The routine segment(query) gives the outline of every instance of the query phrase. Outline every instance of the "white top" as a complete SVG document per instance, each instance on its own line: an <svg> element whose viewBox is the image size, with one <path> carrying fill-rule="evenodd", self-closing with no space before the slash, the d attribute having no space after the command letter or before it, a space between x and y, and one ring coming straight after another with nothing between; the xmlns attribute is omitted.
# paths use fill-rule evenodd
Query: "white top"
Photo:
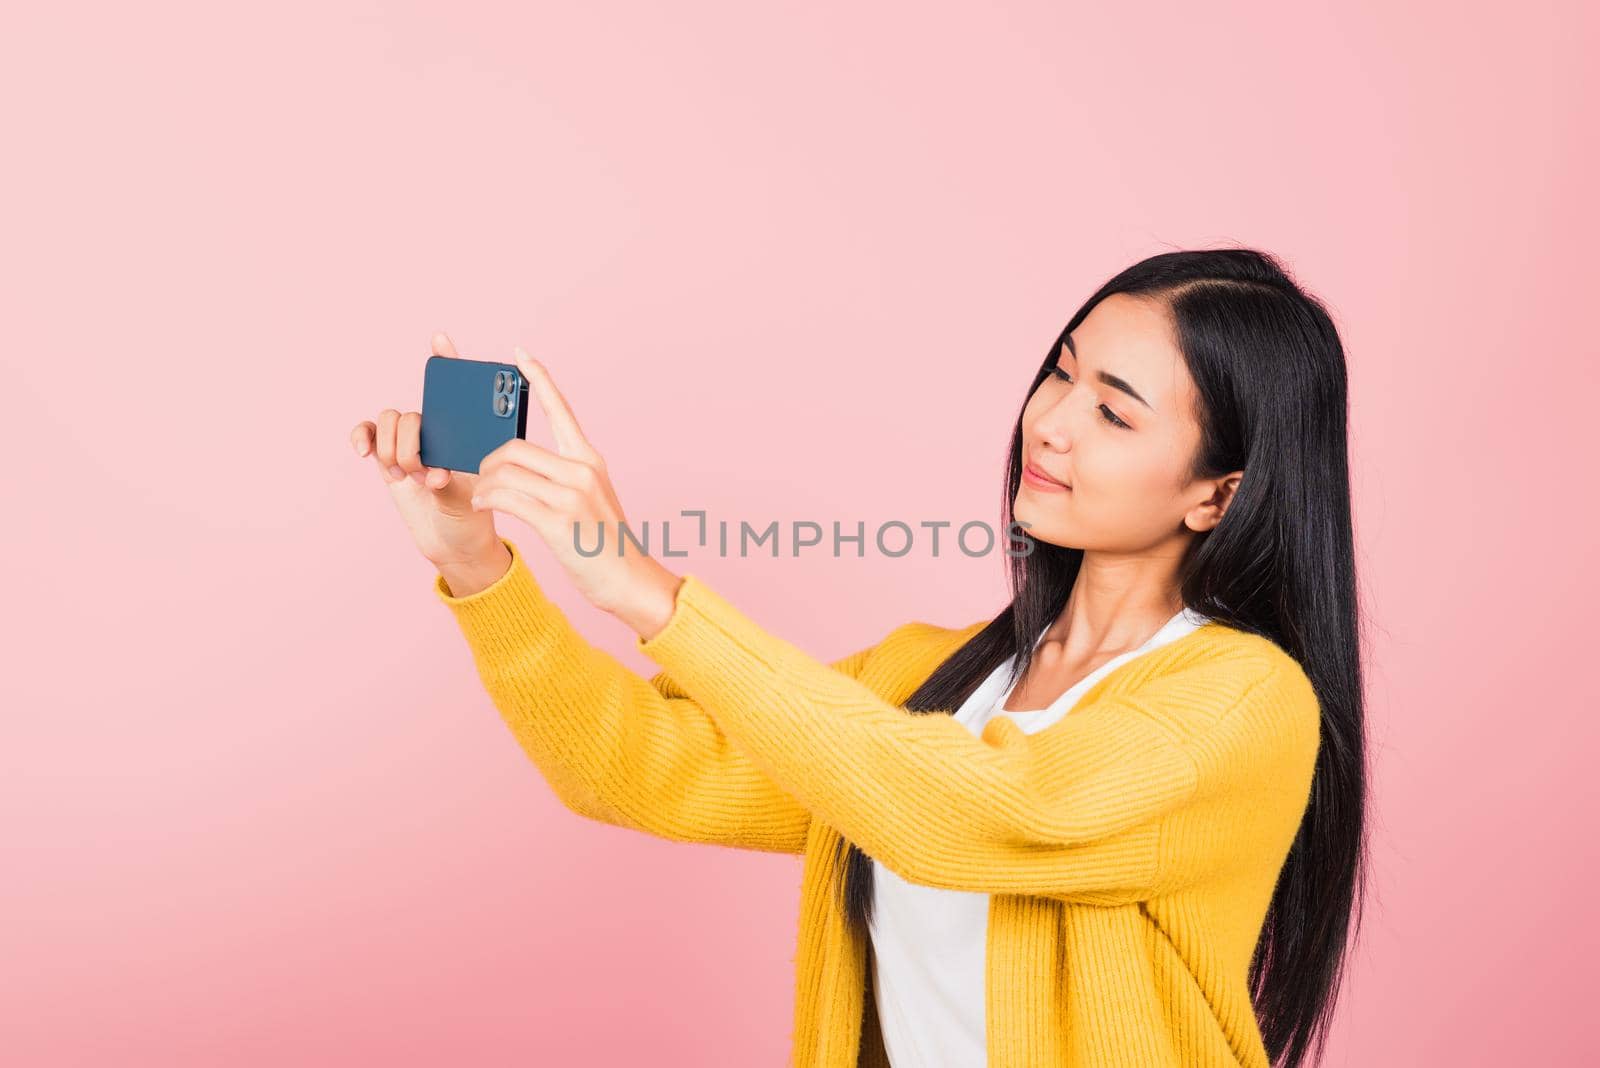
<svg viewBox="0 0 1600 1068"><path fill-rule="evenodd" d="M985 1009L985 974L989 894L948 890L910 883L874 860L872 917L870 923L875 997L886 1050L895 1068L934 1066L982 1066L986 1064ZM1042 710L1010 711L1003 708L1014 686L1004 685L1014 657L1000 664L954 714L956 719L978 735L995 716L1008 716L1030 735L1058 721L1106 674L1135 657L1188 634L1210 620L1187 608L1179 611L1143 644L1103 663ZM1035 640L1036 649L1048 628Z"/></svg>

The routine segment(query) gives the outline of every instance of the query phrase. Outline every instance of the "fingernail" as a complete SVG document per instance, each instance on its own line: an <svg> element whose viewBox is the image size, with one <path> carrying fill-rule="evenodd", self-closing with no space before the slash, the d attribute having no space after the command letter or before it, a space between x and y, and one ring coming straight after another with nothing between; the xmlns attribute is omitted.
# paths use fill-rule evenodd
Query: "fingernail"
<svg viewBox="0 0 1600 1068"><path fill-rule="evenodd" d="M423 484L426 477L424 473L420 471L410 472L410 477L419 484Z"/></svg>
<svg viewBox="0 0 1600 1068"><path fill-rule="evenodd" d="M405 477L405 471L397 465L392 465L389 469L390 474L397 479Z"/></svg>
<svg viewBox="0 0 1600 1068"><path fill-rule="evenodd" d="M473 496L470 501L472 507L476 509L480 507L482 503L482 498L478 496Z"/></svg>

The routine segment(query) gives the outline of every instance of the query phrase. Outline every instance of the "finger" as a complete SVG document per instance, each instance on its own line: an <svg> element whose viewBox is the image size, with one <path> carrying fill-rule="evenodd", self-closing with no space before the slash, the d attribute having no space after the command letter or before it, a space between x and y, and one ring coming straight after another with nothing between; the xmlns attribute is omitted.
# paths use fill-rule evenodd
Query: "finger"
<svg viewBox="0 0 1600 1068"><path fill-rule="evenodd" d="M526 468L510 465L505 465L481 477L473 492L474 496L480 496L498 489L505 489L528 496L563 514L576 514L582 504L583 496L579 491Z"/></svg>
<svg viewBox="0 0 1600 1068"><path fill-rule="evenodd" d="M374 451L372 458L373 462L379 471L384 482L391 485L403 479L404 475L397 476L393 473L395 469L393 465L384 463Z"/></svg>
<svg viewBox="0 0 1600 1068"><path fill-rule="evenodd" d="M384 410L379 414L375 439L375 453L378 461L390 477L390 481L404 477L405 473L398 465L396 459L396 432L400 413L393 408Z"/></svg>
<svg viewBox="0 0 1600 1068"><path fill-rule="evenodd" d="M436 332L431 338L431 348L434 355L456 358L458 354L450 338L444 332Z"/></svg>
<svg viewBox="0 0 1600 1068"><path fill-rule="evenodd" d="M500 511L522 520L548 540L551 532L557 529L559 518L554 510L533 497L501 487L484 489L480 488L481 492L476 493L471 500L471 506L474 511Z"/></svg>
<svg viewBox="0 0 1600 1068"><path fill-rule="evenodd" d="M373 443L376 427L372 421L363 421L352 430L350 437L352 445L358 456L365 457L371 454L374 447Z"/></svg>
<svg viewBox="0 0 1600 1068"><path fill-rule="evenodd" d="M551 427L560 453L568 457L591 458L597 455L583 433L573 412L546 369L519 345L514 350L517 363L544 411Z"/></svg>
<svg viewBox="0 0 1600 1068"><path fill-rule="evenodd" d="M563 485L586 491L593 488L597 473L592 464L583 460L562 456L533 442L518 438L511 438L487 454L480 464L480 474L495 472L501 469L523 468Z"/></svg>
<svg viewBox="0 0 1600 1068"><path fill-rule="evenodd" d="M399 468L420 483L426 471L420 460L420 440L421 412L408 411L400 414L396 428L396 445L395 462Z"/></svg>

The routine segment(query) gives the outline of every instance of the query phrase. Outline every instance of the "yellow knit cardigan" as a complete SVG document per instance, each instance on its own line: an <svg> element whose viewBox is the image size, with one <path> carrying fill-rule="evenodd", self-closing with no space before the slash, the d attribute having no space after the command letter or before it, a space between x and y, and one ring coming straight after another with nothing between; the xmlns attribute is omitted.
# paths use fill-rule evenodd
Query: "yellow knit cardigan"
<svg viewBox="0 0 1600 1068"><path fill-rule="evenodd" d="M1277 877L1308 802L1320 735L1318 698L1299 664L1273 642L1214 622L1109 671L1058 723L1031 735L999 716L976 735L948 715L907 713L901 705L939 664L987 622L953 628L906 622L874 645L827 664L762 629L692 573L685 575L668 625L636 647L666 669L647 681L583 639L537 584L514 543L502 537L513 558L507 573L485 590L455 598L441 575L433 586L464 632L483 684L513 733L566 808L586 817L669 839L804 855L790 1064L803 1068L887 1067L870 984L869 943L845 924L834 854L841 833L909 882L990 895L985 974L988 1063L1003 1066L1269 1066L1247 987L1248 966Z"/></svg>

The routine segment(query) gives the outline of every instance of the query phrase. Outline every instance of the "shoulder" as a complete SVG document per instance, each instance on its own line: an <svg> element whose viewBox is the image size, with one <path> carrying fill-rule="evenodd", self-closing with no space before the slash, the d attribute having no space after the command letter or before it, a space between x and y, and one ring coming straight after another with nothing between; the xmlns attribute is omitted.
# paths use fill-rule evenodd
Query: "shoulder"
<svg viewBox="0 0 1600 1068"><path fill-rule="evenodd" d="M862 674L881 680L892 691L913 689L947 659L966 644L989 624L988 620L955 626L947 626L920 620L913 620L896 625L869 649Z"/></svg>
<svg viewBox="0 0 1600 1068"><path fill-rule="evenodd" d="M1232 673L1243 680L1249 688L1267 690L1279 697L1316 707L1317 697L1312 683L1302 664L1278 643L1265 636L1214 623L1202 630L1212 632L1216 668Z"/></svg>
<svg viewBox="0 0 1600 1068"><path fill-rule="evenodd" d="M1300 662L1275 641L1263 635L1239 629L1221 621L1211 620L1185 636L1142 658L1151 665L1148 675L1152 679L1173 678L1226 680L1236 686L1249 686L1269 679L1292 684L1296 677L1309 683Z"/></svg>
<svg viewBox="0 0 1600 1068"><path fill-rule="evenodd" d="M1236 747L1235 759L1248 749L1313 760L1321 739L1321 709L1317 691L1300 661L1270 638L1221 625L1210 625L1197 632L1189 663L1175 666L1165 680L1173 694L1184 693L1191 698L1182 715L1186 746L1192 751L1210 749L1219 757L1227 749Z"/></svg>
<svg viewBox="0 0 1600 1068"><path fill-rule="evenodd" d="M962 647L991 623L989 619L956 626L949 626L923 621L909 621L894 627L882 640L876 648L880 650L887 649L924 658L936 657L941 661Z"/></svg>

